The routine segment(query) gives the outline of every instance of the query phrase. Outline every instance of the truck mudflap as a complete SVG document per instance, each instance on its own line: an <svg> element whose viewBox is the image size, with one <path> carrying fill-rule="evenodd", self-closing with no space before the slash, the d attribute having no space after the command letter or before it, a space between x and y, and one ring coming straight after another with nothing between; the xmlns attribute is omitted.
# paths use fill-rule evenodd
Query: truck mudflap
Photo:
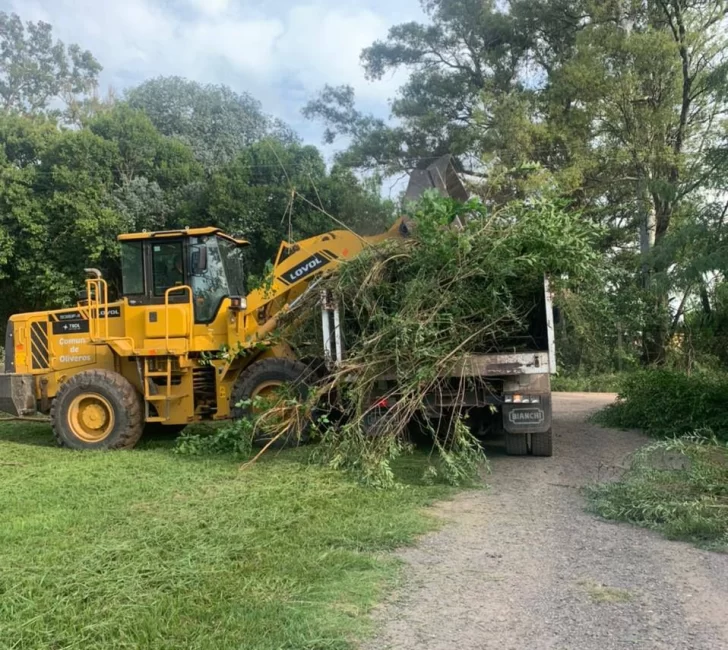
<svg viewBox="0 0 728 650"><path fill-rule="evenodd" d="M544 433L550 430L552 425L551 394L543 394L538 396L538 403L504 403L502 407L503 415L503 425L506 432L512 434Z"/></svg>
<svg viewBox="0 0 728 650"><path fill-rule="evenodd" d="M1 411L17 416L33 415L36 411L36 401L34 376L27 374L0 374L0 411Z"/></svg>

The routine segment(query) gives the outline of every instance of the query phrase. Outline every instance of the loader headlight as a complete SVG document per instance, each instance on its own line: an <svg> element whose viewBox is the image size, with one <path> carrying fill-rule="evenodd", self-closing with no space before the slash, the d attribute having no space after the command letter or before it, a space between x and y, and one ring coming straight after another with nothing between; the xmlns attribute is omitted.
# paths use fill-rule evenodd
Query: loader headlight
<svg viewBox="0 0 728 650"><path fill-rule="evenodd" d="M231 302L230 309L233 311L243 311L247 309L247 301L245 297L235 296L231 298Z"/></svg>

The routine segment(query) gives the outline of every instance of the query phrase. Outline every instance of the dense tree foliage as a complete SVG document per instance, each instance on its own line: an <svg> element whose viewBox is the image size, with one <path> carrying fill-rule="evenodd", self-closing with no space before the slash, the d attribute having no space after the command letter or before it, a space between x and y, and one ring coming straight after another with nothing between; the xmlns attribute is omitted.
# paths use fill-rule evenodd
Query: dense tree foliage
<svg viewBox="0 0 728 650"><path fill-rule="evenodd" d="M286 142L297 142L297 136L283 123L264 114L259 102L249 95L236 93L226 86L206 85L178 77L159 77L145 82L127 92L127 100L130 105L143 111L161 134L177 138L191 147L199 161L208 169L231 161L240 150L266 137L272 136Z"/></svg>
<svg viewBox="0 0 728 650"><path fill-rule="evenodd" d="M114 290L119 287L118 233L212 224L250 240L248 271L259 275L282 239L306 237L338 227L337 219L362 232L383 229L393 218L394 206L381 200L377 183L360 182L353 173L337 165L328 170L317 148L303 145L287 126L265 114L256 100L221 86L204 85L178 78L155 78L130 91L125 101L101 101L93 96L100 67L90 53L54 41L49 24L23 24L17 16L0 15L0 283L0 320L16 312L73 304L88 266L101 268ZM69 111L56 109L65 100Z"/></svg>
<svg viewBox="0 0 728 650"><path fill-rule="evenodd" d="M392 26L387 37L364 50L361 63L373 81L402 68L410 74L392 102L392 122L361 112L351 87L325 87L303 112L325 124L327 143L343 138L347 145L329 169L317 148L304 145L288 127L266 114L255 99L222 86L206 85L175 77L151 79L117 99L100 100L95 94L100 65L88 51L55 40L47 23L23 23L17 16L0 13L0 277L7 289L0 298L0 318L13 311L68 303L75 294L85 265L94 264L116 279L116 234L124 231L213 224L250 239L249 268L258 274L284 237L298 239L334 227L337 218L361 232L378 232L391 220L395 206L382 200L376 175L362 182L358 169L390 174L421 166L444 153L452 153L486 204L543 198L565 201L599 228L606 277L592 292L565 296L573 317L560 324L562 362L582 371L627 368L644 363L721 364L728 360L722 349L728 337L727 265L728 103L728 2L720 0L422 0L428 20Z"/></svg>
<svg viewBox="0 0 728 650"><path fill-rule="evenodd" d="M76 44L67 47L60 41L53 41L51 25L43 22L23 24L17 15L0 12L0 106L4 111L31 114L49 111L60 115L60 109L50 106L58 101L64 102L69 110L73 110L79 96L84 95L95 89L101 66L89 51L84 51Z"/></svg>
<svg viewBox="0 0 728 650"><path fill-rule="evenodd" d="M342 134L352 142L340 159L364 168L383 168L390 172L415 166L422 157L448 152L457 155L463 168L488 180L475 190L489 200L549 194L569 199L585 216L604 226L603 252L614 274L584 312L600 319L571 326L566 352L572 364L609 365L631 359L662 364L687 313L697 308L711 314L718 303L711 294L725 267L723 224L726 215L724 189L726 176L725 133L728 64L725 59L728 4L721 0L509 0L425 0L422 5L430 20L427 24L409 23L392 27L387 38L364 50L361 59L370 78L377 79L400 67L409 70L409 78L392 103L395 126L357 111L352 89L327 87L304 109L305 115L325 121L329 142Z"/></svg>
<svg viewBox="0 0 728 650"><path fill-rule="evenodd" d="M340 227L331 217L344 217L346 225L365 235L383 231L391 221L394 206L382 201L377 187L360 183L351 171L336 166L328 173L320 153L315 147L283 142L273 137L260 141L241 151L238 157L212 174L201 198L205 208L197 212L196 222L205 221L222 225L228 230L243 234L254 243L249 255L255 269L260 269L276 252L282 237L293 241Z"/></svg>
<svg viewBox="0 0 728 650"><path fill-rule="evenodd" d="M179 143L159 135L146 117L120 105L92 122L89 128L78 130L61 130L47 118L10 115L0 117L0 178L1 224L4 245L0 274L7 289L0 298L0 308L5 315L19 309L37 309L46 306L66 304L76 296L85 267L96 266L108 271L113 280L116 272L116 235L122 232L173 224L181 205L175 194L201 172L190 151ZM147 201L156 191L157 203Z"/></svg>

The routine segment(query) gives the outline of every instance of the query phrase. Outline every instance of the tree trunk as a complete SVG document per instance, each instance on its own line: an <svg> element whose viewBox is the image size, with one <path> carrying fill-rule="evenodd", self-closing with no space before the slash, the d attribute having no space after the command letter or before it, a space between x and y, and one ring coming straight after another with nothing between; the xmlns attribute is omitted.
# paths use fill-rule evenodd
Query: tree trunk
<svg viewBox="0 0 728 650"><path fill-rule="evenodd" d="M650 290L651 284L652 266L650 262L650 257L655 245L656 237L656 213L653 202L647 197L647 192L645 188L642 193L642 217L640 223L640 251L642 258L642 285L645 290Z"/></svg>
<svg viewBox="0 0 728 650"><path fill-rule="evenodd" d="M643 201L644 211L640 229L640 249L643 257L642 272L642 283L647 296L648 308L643 336L643 364L648 365L662 365L666 359L666 350L669 337L669 296L663 288L655 285L653 278L654 274L660 271L653 257L654 248L659 245L667 229L665 224L669 223L672 206L659 200L655 195Z"/></svg>
<svg viewBox="0 0 728 650"><path fill-rule="evenodd" d="M621 323L617 323L617 369L620 374L623 370L624 346L623 336L623 332Z"/></svg>
<svg viewBox="0 0 728 650"><path fill-rule="evenodd" d="M701 280L699 293L703 312L706 316L710 316L712 313L712 309L710 299L707 288L705 282Z"/></svg>
<svg viewBox="0 0 728 650"><path fill-rule="evenodd" d="M663 365L666 360L666 353L669 336L668 317L669 300L667 294L661 291L653 291L648 308L648 317L643 335L643 365Z"/></svg>

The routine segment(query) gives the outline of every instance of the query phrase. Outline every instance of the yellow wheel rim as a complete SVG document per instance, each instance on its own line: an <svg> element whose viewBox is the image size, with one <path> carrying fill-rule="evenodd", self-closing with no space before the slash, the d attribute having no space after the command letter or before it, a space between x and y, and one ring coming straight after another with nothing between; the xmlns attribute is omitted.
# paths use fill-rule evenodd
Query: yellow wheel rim
<svg viewBox="0 0 728 650"><path fill-rule="evenodd" d="M273 405L279 389L283 386L283 382L276 380L269 380L271 381L263 382L252 391L251 398L253 400L260 398L266 402L268 407L269 406ZM253 413L258 414L262 410L260 406L256 407L254 404L252 408Z"/></svg>
<svg viewBox="0 0 728 650"><path fill-rule="evenodd" d="M68 423L71 430L81 441L92 443L102 441L112 432L115 422L114 410L109 401L104 397L96 393L85 393L74 398L69 408L68 415Z"/></svg>

